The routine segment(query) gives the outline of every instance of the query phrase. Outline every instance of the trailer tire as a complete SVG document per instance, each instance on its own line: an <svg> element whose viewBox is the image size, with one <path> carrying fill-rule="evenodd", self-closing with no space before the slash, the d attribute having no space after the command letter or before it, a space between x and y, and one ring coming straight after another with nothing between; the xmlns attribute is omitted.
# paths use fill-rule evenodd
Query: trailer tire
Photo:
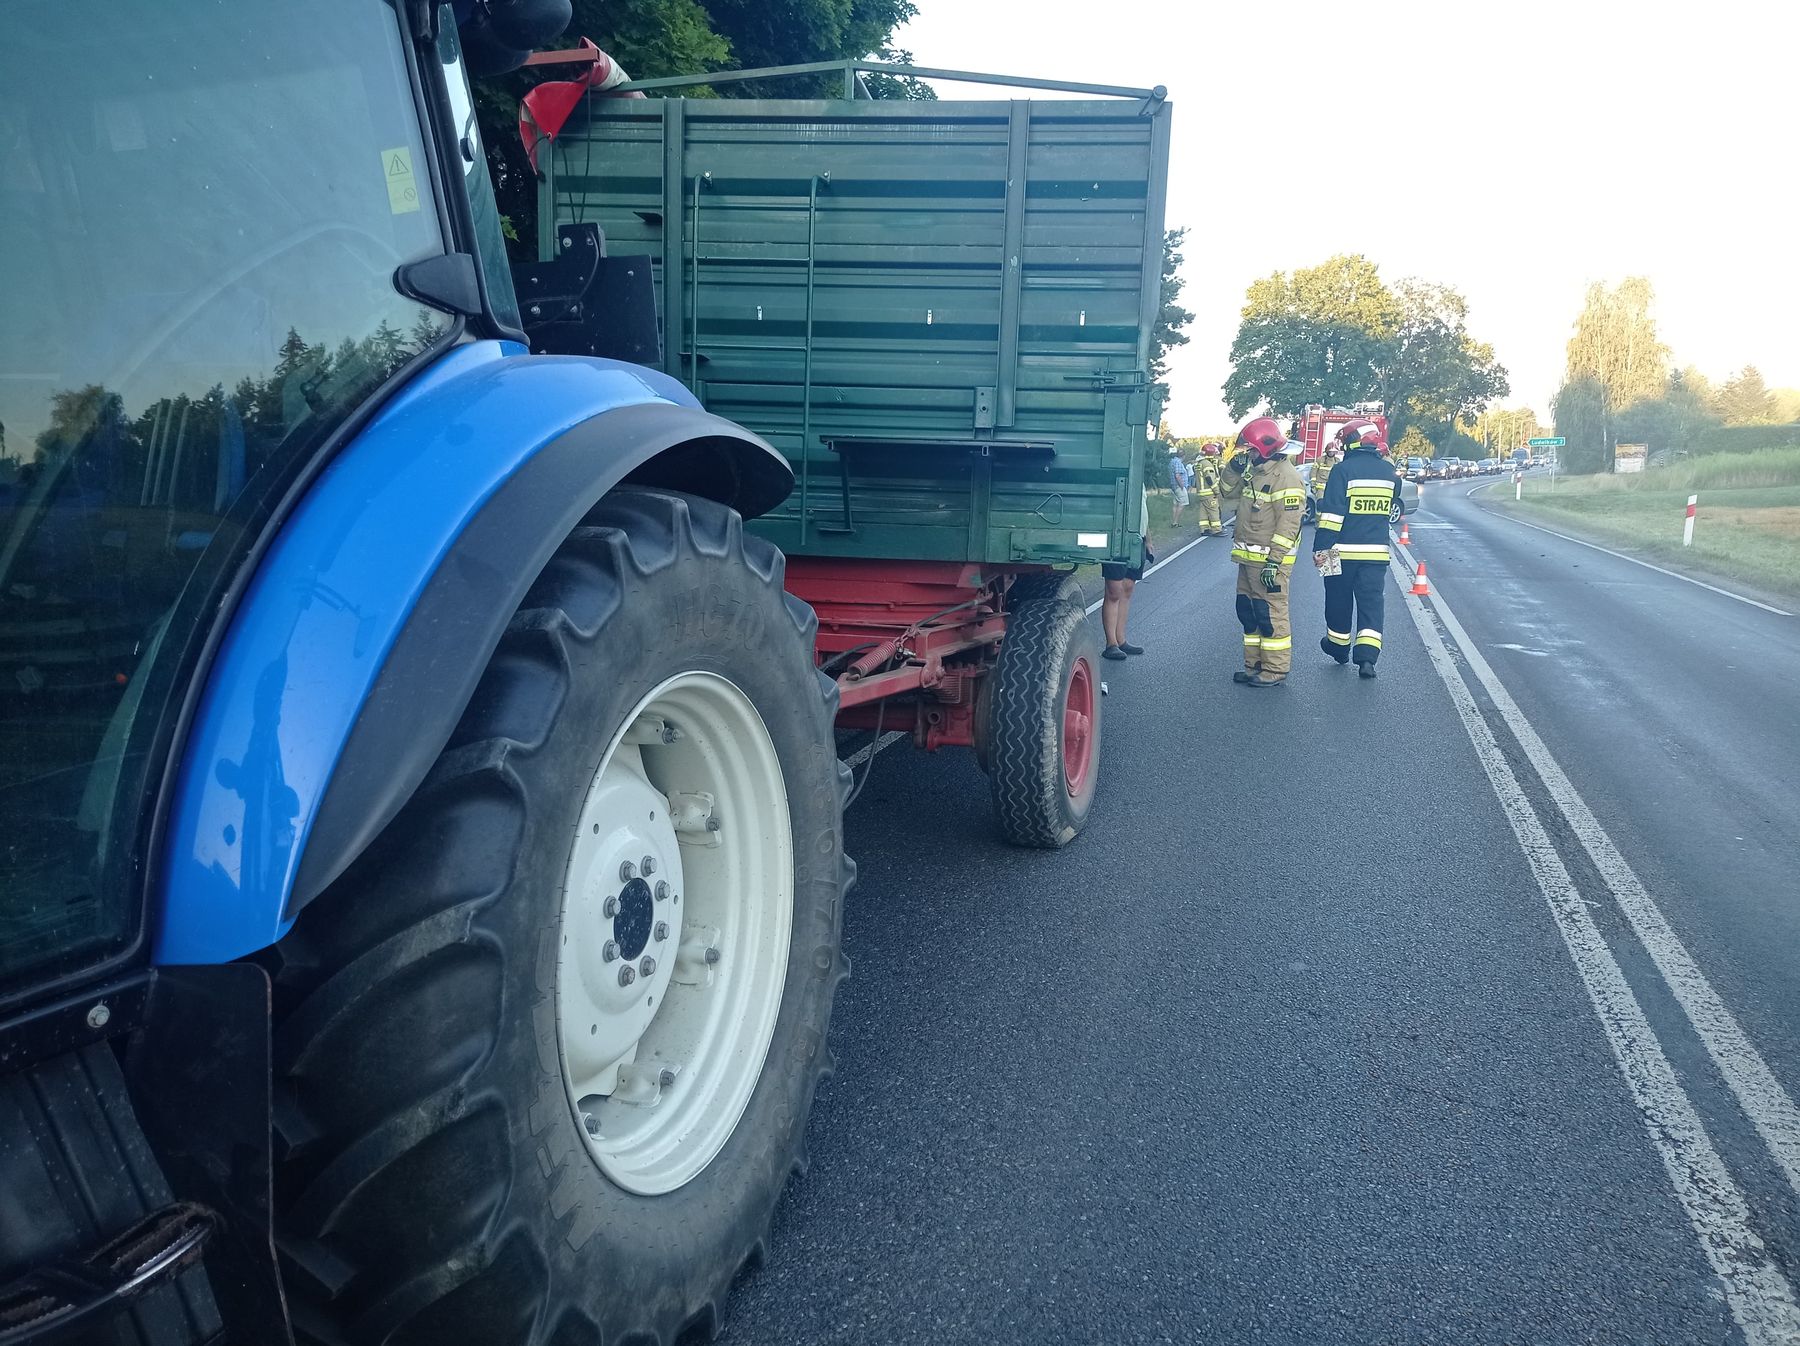
<svg viewBox="0 0 1800 1346"><path fill-rule="evenodd" d="M1082 608L1065 602L1039 601L1021 605L1009 618L989 691L986 758L996 817L1004 838L1018 845L1053 849L1069 843L1085 825L1094 797L1100 757L1099 644Z"/></svg>
<svg viewBox="0 0 1800 1346"><path fill-rule="evenodd" d="M1016 611L1027 603L1048 601L1065 603L1083 607L1085 594L1079 581L1073 571L1044 570L1023 572L1015 576L1006 594L1006 605L1009 612Z"/></svg>
<svg viewBox="0 0 1800 1346"><path fill-rule="evenodd" d="M660 1343L717 1330L733 1277L762 1255L772 1214L790 1174L805 1166L805 1127L816 1087L831 1068L826 1039L834 992L849 968L839 948L843 899L855 872L842 850L841 810L849 779L834 749L835 688L813 668L814 614L783 591L783 557L722 504L665 492L626 488L604 499L554 555L515 616L449 744L415 797L362 857L303 913L275 954L276 1228L289 1296L302 1340L351 1343ZM648 1014L625 1068L576 1064ZM626 881L619 855L641 847L664 858ZM736 787L775 775L767 803ZM608 1001L641 954L642 981ZM685 1059L670 1024L696 1035Z"/></svg>

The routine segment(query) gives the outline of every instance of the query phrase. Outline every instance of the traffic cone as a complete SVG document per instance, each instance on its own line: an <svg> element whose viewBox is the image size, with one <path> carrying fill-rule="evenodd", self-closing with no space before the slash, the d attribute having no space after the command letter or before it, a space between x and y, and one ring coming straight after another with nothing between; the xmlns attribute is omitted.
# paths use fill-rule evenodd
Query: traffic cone
<svg viewBox="0 0 1800 1346"><path fill-rule="evenodd" d="M1430 591L1427 579L1425 562L1421 560L1418 565L1416 572L1413 586L1409 592L1415 596L1429 596Z"/></svg>
<svg viewBox="0 0 1800 1346"><path fill-rule="evenodd" d="M1403 518L1398 541L1401 546L1410 546L1409 522Z"/></svg>

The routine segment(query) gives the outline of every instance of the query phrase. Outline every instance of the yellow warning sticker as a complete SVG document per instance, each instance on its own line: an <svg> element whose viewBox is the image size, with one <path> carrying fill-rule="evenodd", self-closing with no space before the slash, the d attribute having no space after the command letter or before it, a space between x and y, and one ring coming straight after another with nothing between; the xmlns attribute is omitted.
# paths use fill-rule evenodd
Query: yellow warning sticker
<svg viewBox="0 0 1800 1346"><path fill-rule="evenodd" d="M400 147L381 151L381 160L392 214L399 214L419 211L421 206L410 148Z"/></svg>

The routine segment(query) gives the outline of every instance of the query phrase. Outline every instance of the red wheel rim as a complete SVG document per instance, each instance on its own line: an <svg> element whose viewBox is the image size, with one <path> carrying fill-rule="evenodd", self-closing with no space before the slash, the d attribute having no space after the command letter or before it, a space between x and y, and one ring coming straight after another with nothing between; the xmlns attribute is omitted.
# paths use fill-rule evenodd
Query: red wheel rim
<svg viewBox="0 0 1800 1346"><path fill-rule="evenodd" d="M1088 778L1092 760L1094 717L1094 681L1089 663L1084 659L1077 659L1066 692L1063 716L1062 753L1066 788L1071 796L1080 794Z"/></svg>

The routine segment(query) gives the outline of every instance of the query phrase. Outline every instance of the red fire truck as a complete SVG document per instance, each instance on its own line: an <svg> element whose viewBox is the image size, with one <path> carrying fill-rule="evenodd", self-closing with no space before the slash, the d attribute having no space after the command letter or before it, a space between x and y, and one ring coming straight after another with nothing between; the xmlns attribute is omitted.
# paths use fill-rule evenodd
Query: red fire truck
<svg viewBox="0 0 1800 1346"><path fill-rule="evenodd" d="M1308 405L1290 433L1290 438L1301 442L1305 446L1294 461L1303 467L1316 460L1344 425L1354 420L1375 422L1385 438L1389 429L1383 402L1359 402L1350 407L1327 407L1317 404Z"/></svg>

